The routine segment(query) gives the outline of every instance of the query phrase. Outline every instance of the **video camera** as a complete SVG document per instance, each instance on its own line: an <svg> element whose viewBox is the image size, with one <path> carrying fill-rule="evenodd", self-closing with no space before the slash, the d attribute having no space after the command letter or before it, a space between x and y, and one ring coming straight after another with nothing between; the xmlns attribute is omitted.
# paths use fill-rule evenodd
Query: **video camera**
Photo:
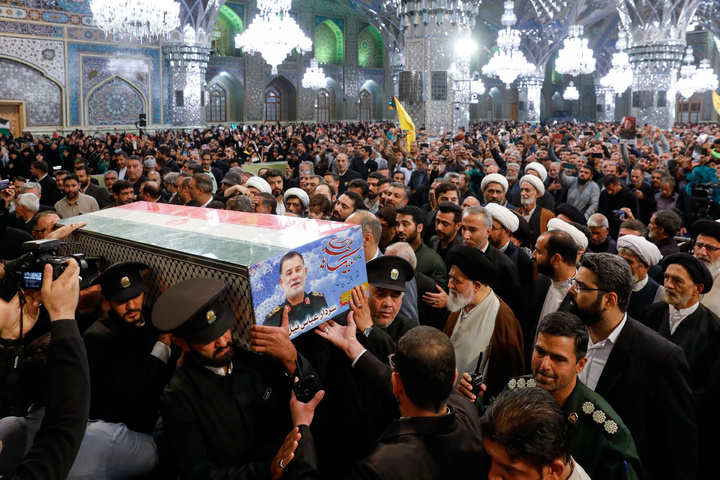
<svg viewBox="0 0 720 480"><path fill-rule="evenodd" d="M57 279L67 268L67 259L73 259L79 264L81 276L88 268L84 254L74 254L70 256L57 256L56 252L64 243L54 239L44 239L24 242L21 250L29 252L5 265L6 278L24 290L37 290L41 288L44 268L47 263L53 266L53 280Z"/></svg>
<svg viewBox="0 0 720 480"><path fill-rule="evenodd" d="M692 186L691 191L691 197L696 200L700 208L709 208L713 194L713 189L720 190L720 183L697 183Z"/></svg>

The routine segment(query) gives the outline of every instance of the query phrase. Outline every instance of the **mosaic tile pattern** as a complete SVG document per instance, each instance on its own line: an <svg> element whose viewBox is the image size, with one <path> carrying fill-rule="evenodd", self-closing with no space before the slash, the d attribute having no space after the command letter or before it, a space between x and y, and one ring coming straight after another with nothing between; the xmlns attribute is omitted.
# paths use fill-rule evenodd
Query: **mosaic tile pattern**
<svg viewBox="0 0 720 480"><path fill-rule="evenodd" d="M358 95L360 86L358 75L358 19L355 15L346 19L346 32L352 32L352 34L347 36L345 44L345 59L346 57L344 76L345 106L346 106L345 115L346 119L356 119L359 117L358 106Z"/></svg>
<svg viewBox="0 0 720 480"><path fill-rule="evenodd" d="M0 50L6 56L17 58L34 65L45 73L49 77L61 84L60 85L65 86L65 57L63 43L58 41L41 40L35 39L0 36Z"/></svg>
<svg viewBox="0 0 720 480"><path fill-rule="evenodd" d="M53 37L63 37L63 27L55 27L48 25L42 25L25 23L13 21L4 21L3 19L0 23L0 32L5 33L28 35L32 36Z"/></svg>
<svg viewBox="0 0 720 480"><path fill-rule="evenodd" d="M112 35L106 35L103 31L96 28L76 28L68 27L68 38L74 40L111 43L116 42L124 45L128 44L132 45L153 46L159 46L160 42L156 39L147 39L139 40L129 35L117 35L113 37Z"/></svg>
<svg viewBox="0 0 720 480"><path fill-rule="evenodd" d="M358 38L358 57L359 65L366 68L373 68L382 67L383 63L383 42L379 33L372 27L368 27L362 30Z"/></svg>
<svg viewBox="0 0 720 480"><path fill-rule="evenodd" d="M4 59L0 59L0 70L3 74L0 78L0 99L11 100L24 100L26 104L26 122L28 126L57 126L62 125L62 101L60 87L42 75L39 71L14 61Z"/></svg>
<svg viewBox="0 0 720 480"><path fill-rule="evenodd" d="M83 93L81 89L81 81L83 73L82 64L83 55L123 58L132 58L147 61L150 66L149 75L150 106L148 120L150 124L161 124L162 102L167 95L163 95L160 69L161 59L160 50L155 48L125 47L112 45L82 44L70 42L68 46L68 86L70 102L70 126L82 125L82 115L84 103Z"/></svg>
<svg viewBox="0 0 720 480"><path fill-rule="evenodd" d="M148 61L139 59L123 58L91 57L87 56L82 58L83 62L83 98L86 98L88 93L97 85L101 83L108 78L114 76L119 76L143 92L147 98L149 95L149 69L150 65Z"/></svg>
<svg viewBox="0 0 720 480"><path fill-rule="evenodd" d="M88 125L127 125L132 124L138 120L139 114L145 111L144 101L140 93L127 82L117 77L109 81L93 92L88 101Z"/></svg>

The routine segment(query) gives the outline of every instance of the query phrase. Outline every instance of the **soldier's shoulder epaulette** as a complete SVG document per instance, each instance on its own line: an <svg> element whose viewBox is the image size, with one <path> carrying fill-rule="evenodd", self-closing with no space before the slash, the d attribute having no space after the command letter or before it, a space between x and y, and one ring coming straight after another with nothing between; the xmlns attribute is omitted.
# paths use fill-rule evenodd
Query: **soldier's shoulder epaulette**
<svg viewBox="0 0 720 480"><path fill-rule="evenodd" d="M537 385L535 381L530 375L529 379L528 376L517 377L511 378L507 385L509 389L520 388L532 387L536 387Z"/></svg>
<svg viewBox="0 0 720 480"><path fill-rule="evenodd" d="M324 294L317 292L311 292L310 294L314 296L317 296L324 297Z"/></svg>
<svg viewBox="0 0 720 480"><path fill-rule="evenodd" d="M281 310L281 306L276 306L267 316L267 318L269 318L271 317Z"/></svg>
<svg viewBox="0 0 720 480"><path fill-rule="evenodd" d="M595 423L602 428L611 436L616 434L619 429L617 422L610 418L608 414L599 408L590 400L586 400L582 405L581 410L586 415Z"/></svg>

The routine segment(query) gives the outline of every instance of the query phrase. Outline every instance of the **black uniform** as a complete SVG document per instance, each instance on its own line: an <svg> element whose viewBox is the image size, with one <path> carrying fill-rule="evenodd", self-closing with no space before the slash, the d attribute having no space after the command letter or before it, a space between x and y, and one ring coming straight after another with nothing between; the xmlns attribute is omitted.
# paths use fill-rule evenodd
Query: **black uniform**
<svg viewBox="0 0 720 480"><path fill-rule="evenodd" d="M291 327L298 322L302 322L320 313L323 308L327 308L328 305L323 294L315 292L305 293L302 302L294 306L290 305L286 298L284 303L274 308L267 316L263 324L266 326L277 327L281 325L283 311L286 306L290 306L291 310L288 314L289 323Z"/></svg>

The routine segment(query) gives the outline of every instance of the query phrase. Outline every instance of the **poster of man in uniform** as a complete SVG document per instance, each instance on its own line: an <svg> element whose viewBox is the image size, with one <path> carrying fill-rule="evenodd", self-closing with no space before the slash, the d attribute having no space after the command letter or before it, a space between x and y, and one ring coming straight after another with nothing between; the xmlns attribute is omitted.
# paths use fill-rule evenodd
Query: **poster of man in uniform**
<svg viewBox="0 0 720 480"><path fill-rule="evenodd" d="M270 326L281 326L283 315L287 311L291 339L306 332L348 309L353 286L367 284L361 229L358 225L256 264L249 269L249 273L256 324Z"/></svg>
<svg viewBox="0 0 720 480"><path fill-rule="evenodd" d="M634 117L623 117L620 128L619 133L620 143L623 144L634 143L637 137L636 118Z"/></svg>

